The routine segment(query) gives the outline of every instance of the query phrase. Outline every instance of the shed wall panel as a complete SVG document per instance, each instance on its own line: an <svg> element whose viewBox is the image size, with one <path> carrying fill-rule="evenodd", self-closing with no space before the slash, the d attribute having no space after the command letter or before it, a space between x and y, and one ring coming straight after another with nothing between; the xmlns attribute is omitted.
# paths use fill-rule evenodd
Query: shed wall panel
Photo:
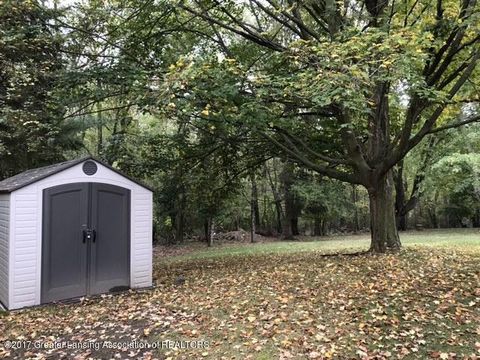
<svg viewBox="0 0 480 360"><path fill-rule="evenodd" d="M0 197L0 301L4 306L8 307L9 303L9 256L10 218L10 194L2 194Z"/></svg>

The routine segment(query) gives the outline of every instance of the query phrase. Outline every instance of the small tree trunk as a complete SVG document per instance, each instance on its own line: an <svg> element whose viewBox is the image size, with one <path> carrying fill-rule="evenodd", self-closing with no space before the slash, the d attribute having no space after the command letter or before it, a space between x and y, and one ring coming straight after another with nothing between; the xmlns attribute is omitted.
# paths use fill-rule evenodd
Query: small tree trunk
<svg viewBox="0 0 480 360"><path fill-rule="evenodd" d="M212 220L211 218L207 218L205 221L204 226L206 242L207 242L207 246L210 247L213 245L212 227Z"/></svg>
<svg viewBox="0 0 480 360"><path fill-rule="evenodd" d="M251 230L250 228L251 243L254 243L255 241L256 224L255 223L255 213L253 203L251 206L251 215L250 220Z"/></svg>
<svg viewBox="0 0 480 360"><path fill-rule="evenodd" d="M295 217L291 219L291 223L292 233L294 236L300 234L298 224L298 217Z"/></svg>
<svg viewBox="0 0 480 360"><path fill-rule="evenodd" d="M177 197L175 213L175 241L178 243L183 242L184 238L184 226L185 222L184 211L184 195L181 191Z"/></svg>
<svg viewBox="0 0 480 360"><path fill-rule="evenodd" d="M472 220L473 227L477 227L476 228L480 227L480 209L477 209L474 216Z"/></svg>
<svg viewBox="0 0 480 360"><path fill-rule="evenodd" d="M321 217L315 217L314 222L314 228L313 235L316 236L322 236L322 222L320 218Z"/></svg>
<svg viewBox="0 0 480 360"><path fill-rule="evenodd" d="M282 233L281 238L284 240L292 240L293 238L293 234L292 230L291 223L290 221L283 221L282 224Z"/></svg>
<svg viewBox="0 0 480 360"><path fill-rule="evenodd" d="M273 167L275 178L274 180L271 175L267 165L264 167L266 175L267 175L271 189L274 199L276 214L276 220L277 224L276 225L276 229L277 233L281 233L282 231L282 221L284 217L283 210L282 211L281 197L278 191L275 183L276 181L276 177L275 162L274 165L274 169Z"/></svg>
<svg viewBox="0 0 480 360"><path fill-rule="evenodd" d="M436 214L435 207L428 206L426 209L429 221L429 223L428 225L433 228L439 228L439 226Z"/></svg>
<svg viewBox="0 0 480 360"><path fill-rule="evenodd" d="M209 238L208 240L209 234L209 227L208 220L205 220L204 223L204 231L205 241L208 245L209 242Z"/></svg>
<svg viewBox="0 0 480 360"><path fill-rule="evenodd" d="M251 207L250 220L250 227L251 243L255 243L255 236L256 226L259 225L259 220L258 199L258 195L256 183L255 178L255 174L252 170L251 175L251 182L252 186L251 190L250 209Z"/></svg>
<svg viewBox="0 0 480 360"><path fill-rule="evenodd" d="M240 227L240 215L241 214L237 213L235 215L234 224L233 222L233 227L234 231L239 231Z"/></svg>
<svg viewBox="0 0 480 360"><path fill-rule="evenodd" d="M178 212L176 213L175 220L175 241L180 243L183 242L184 238L184 219L183 212Z"/></svg>
<svg viewBox="0 0 480 360"><path fill-rule="evenodd" d="M260 215L258 197L258 191L255 173L256 172L252 171L251 176L251 181L252 189L251 200L253 204L252 206L254 213L254 219L255 225L256 227L260 227Z"/></svg>
<svg viewBox="0 0 480 360"><path fill-rule="evenodd" d="M354 184L352 184L352 200L354 208L354 222L353 226L354 228L354 232L356 233L360 230L359 219L358 209L357 202L358 201L357 196L357 192L356 185Z"/></svg>
<svg viewBox="0 0 480 360"><path fill-rule="evenodd" d="M282 186L284 201L284 209L282 221L282 239L287 240L292 240L294 234L292 224L293 226L293 220L295 216L295 203L294 195L292 191L292 186L294 182L294 165L290 161L286 161L283 167L282 171L280 175L280 179Z"/></svg>
<svg viewBox="0 0 480 360"><path fill-rule="evenodd" d="M396 217L396 221L398 229L398 230L402 231L406 231L407 229L407 214L401 214Z"/></svg>
<svg viewBox="0 0 480 360"><path fill-rule="evenodd" d="M370 251L377 253L384 253L388 251L398 251L401 246L395 221L395 211L391 171L387 176L379 180L376 186L369 189L370 210L371 224L371 244Z"/></svg>
<svg viewBox="0 0 480 360"><path fill-rule="evenodd" d="M279 201L275 201L276 217L276 232L279 234L283 233L282 232L282 213L281 202Z"/></svg>

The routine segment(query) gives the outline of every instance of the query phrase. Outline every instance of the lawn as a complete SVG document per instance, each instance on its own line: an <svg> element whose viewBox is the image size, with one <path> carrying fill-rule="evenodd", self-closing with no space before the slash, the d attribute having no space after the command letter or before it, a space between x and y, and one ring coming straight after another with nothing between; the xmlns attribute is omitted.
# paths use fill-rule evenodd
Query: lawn
<svg viewBox="0 0 480 360"><path fill-rule="evenodd" d="M219 246L208 248L202 243L178 245L173 247L174 251L170 250L168 255L175 254L183 254L178 256L170 256L166 259L158 259L164 263L190 259L217 258L215 257L267 254L277 254L309 251L319 251L324 254L355 253L368 250L370 242L369 234L361 234L359 235L339 235L315 238L309 237L299 237L294 241L263 241L255 244L247 243L224 243ZM480 254L480 229L456 229L454 230L437 230L405 232L401 234L401 240L404 247L409 248L425 247L446 248L453 250Z"/></svg>
<svg viewBox="0 0 480 360"><path fill-rule="evenodd" d="M177 246L177 256L162 256L162 251L156 251L155 268L156 287L151 290L92 299L76 304L39 307L0 315L0 343L9 340L41 341L44 347L50 341L82 341L103 348L7 350L0 345L0 355L20 358L75 355L79 358L107 358L238 359L325 359L365 359L404 358L475 359L480 357L480 231L465 230L461 231L429 231L406 233L401 237L405 247L400 255L331 255L335 253L355 253L368 248L368 235L322 238L315 241L270 242L216 246L209 250L197 245ZM139 343L162 344L163 349L109 349L118 342L135 342ZM166 349L167 339L185 347L188 341L197 341L203 348Z"/></svg>

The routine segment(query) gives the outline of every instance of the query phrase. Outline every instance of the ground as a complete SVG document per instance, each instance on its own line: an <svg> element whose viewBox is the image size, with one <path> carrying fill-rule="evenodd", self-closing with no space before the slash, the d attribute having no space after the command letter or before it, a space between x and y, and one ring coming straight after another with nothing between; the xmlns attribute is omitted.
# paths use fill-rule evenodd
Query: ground
<svg viewBox="0 0 480 360"><path fill-rule="evenodd" d="M331 255L335 253L355 253L368 247L368 235L322 238L315 241L277 242L265 241L261 243L224 245L206 249L203 244L156 249L154 275L156 288L146 291L134 291L113 296L107 296L67 305L51 305L0 314L0 357L23 358L82 358L237 359L398 359L480 359L480 232L471 230L458 231L429 231L403 234L404 251L397 255ZM110 349L119 342L128 342L136 348ZM12 344L22 349L5 349L6 340L16 340ZM161 349L138 348L141 344L160 345ZM53 341L57 342L58 349L45 349ZM81 349L67 349L67 345L89 347ZM59 346L59 341L71 341ZM184 347L171 349L172 345Z"/></svg>

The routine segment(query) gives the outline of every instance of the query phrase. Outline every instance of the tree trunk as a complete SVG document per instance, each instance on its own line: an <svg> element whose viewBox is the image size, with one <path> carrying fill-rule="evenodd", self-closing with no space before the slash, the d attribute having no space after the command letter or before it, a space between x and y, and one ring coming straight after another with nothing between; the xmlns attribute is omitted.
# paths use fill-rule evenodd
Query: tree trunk
<svg viewBox="0 0 480 360"><path fill-rule="evenodd" d="M184 226L185 222L184 211L184 194L180 192L177 197L175 213L175 241L178 243L183 242L184 238Z"/></svg>
<svg viewBox="0 0 480 360"><path fill-rule="evenodd" d="M429 151L434 144L430 142L420 169L418 170L413 182L411 193L408 199L406 193L407 188L407 183L404 179L404 160L400 161L394 174L395 194L396 192L395 201L395 206L397 226L399 230L403 231L407 230L408 224L407 225L408 213L416 207L420 196L420 186L425 177L424 174L428 164L431 152Z"/></svg>
<svg viewBox="0 0 480 360"><path fill-rule="evenodd" d="M184 220L183 211L177 211L175 218L175 240L178 244L179 243L183 242L184 238Z"/></svg>
<svg viewBox="0 0 480 360"><path fill-rule="evenodd" d="M256 184L255 175L255 174L252 170L251 175L251 182L252 186L251 191L251 197L250 206L251 210L250 219L250 231L251 243L255 243L255 236L256 228L259 224L260 220L259 219L258 196L257 188Z"/></svg>
<svg viewBox="0 0 480 360"><path fill-rule="evenodd" d="M294 236L300 234L298 224L298 217L295 216L295 217L291 219L291 223L292 233Z"/></svg>
<svg viewBox="0 0 480 360"><path fill-rule="evenodd" d="M390 171L386 176L379 180L376 185L368 189L369 194L370 206L371 232L371 244L370 251L377 253L384 253L388 251L399 251L401 245L395 221L395 213L392 175Z"/></svg>
<svg viewBox="0 0 480 360"><path fill-rule="evenodd" d="M283 221L282 224L282 229L281 238L284 240L291 240L293 239L293 235L291 223L290 221Z"/></svg>
<svg viewBox="0 0 480 360"><path fill-rule="evenodd" d="M480 227L480 209L477 209L474 216L472 220L473 227L477 228Z"/></svg>
<svg viewBox="0 0 480 360"><path fill-rule="evenodd" d="M314 228L313 235L316 236L323 236L322 227L322 222L320 217L315 217L314 222Z"/></svg>
<svg viewBox="0 0 480 360"><path fill-rule="evenodd" d="M274 199L276 213L276 217L277 225L276 223L277 230L276 228L277 233L282 233L282 220L284 216L283 211L281 204L281 197L278 191L277 190L276 185L273 178L272 177L268 168L268 165L265 165L265 171L267 175L271 189ZM275 162L274 164L275 180L276 182L276 177Z"/></svg>
<svg viewBox="0 0 480 360"><path fill-rule="evenodd" d="M282 214L281 203L280 203L277 201L275 201L276 219L276 228L275 230L277 234L281 234L282 230Z"/></svg>
<svg viewBox="0 0 480 360"><path fill-rule="evenodd" d="M282 171L280 175L280 179L282 186L284 201L285 210L284 211L284 216L282 219L282 239L287 240L292 240L294 234L292 225L294 221L293 220L295 216L295 202L294 195L292 191L292 187L294 180L294 166L292 162L286 161L284 164Z"/></svg>
<svg viewBox="0 0 480 360"><path fill-rule="evenodd" d="M358 208L357 203L358 200L357 197L357 192L356 185L354 184L352 184L352 200L354 208L354 221L353 225L354 229L353 229L356 234L360 229L359 220Z"/></svg>
<svg viewBox="0 0 480 360"><path fill-rule="evenodd" d="M255 173L253 170L251 174L251 179L252 191L251 196L252 206L254 214L254 218L255 226L256 228L260 227L260 216L258 198L258 192L256 178Z"/></svg>
<svg viewBox="0 0 480 360"><path fill-rule="evenodd" d="M397 227L399 231L406 231L407 229L407 214L401 214L396 217L396 221Z"/></svg>
<svg viewBox="0 0 480 360"><path fill-rule="evenodd" d="M440 228L436 214L436 213L435 209L430 209L429 212L430 217L433 229L434 228Z"/></svg>
<svg viewBox="0 0 480 360"><path fill-rule="evenodd" d="M395 204L396 222L398 230L405 231L407 227L406 218L406 211L404 211L404 207L406 202L406 198L405 191L406 185L403 178L403 160L398 165L396 171L394 175L395 187Z"/></svg>
<svg viewBox="0 0 480 360"><path fill-rule="evenodd" d="M211 218L207 218L204 223L205 236L208 247L210 247L213 245L212 226L212 220Z"/></svg>
<svg viewBox="0 0 480 360"><path fill-rule="evenodd" d="M251 208L251 217L250 219L251 227L250 231L251 243L254 243L255 241L256 224L255 223L255 213L253 203L252 201Z"/></svg>

